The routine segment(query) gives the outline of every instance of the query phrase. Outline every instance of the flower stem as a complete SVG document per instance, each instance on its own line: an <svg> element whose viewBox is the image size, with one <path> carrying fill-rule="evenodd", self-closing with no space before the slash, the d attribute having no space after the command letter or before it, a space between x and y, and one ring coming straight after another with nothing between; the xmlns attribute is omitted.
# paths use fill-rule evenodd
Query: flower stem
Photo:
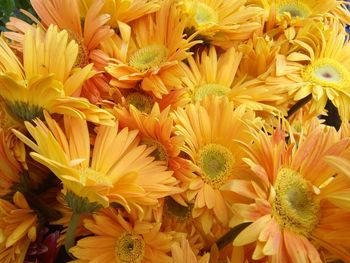
<svg viewBox="0 0 350 263"><path fill-rule="evenodd" d="M312 99L312 95L311 94L305 97L300 100L295 104L288 110L287 116L286 118L288 119L301 108L305 105Z"/></svg>
<svg viewBox="0 0 350 263"><path fill-rule="evenodd" d="M78 224L79 223L80 215L79 213L73 213L70 221L68 227L66 234L65 243L65 248L67 253L69 253L69 249L75 244L75 235Z"/></svg>
<svg viewBox="0 0 350 263"><path fill-rule="evenodd" d="M245 229L245 228L251 224L251 222L245 222L234 227L221 237L216 241L216 244L219 250L223 249L225 246L232 242L237 237L239 233Z"/></svg>

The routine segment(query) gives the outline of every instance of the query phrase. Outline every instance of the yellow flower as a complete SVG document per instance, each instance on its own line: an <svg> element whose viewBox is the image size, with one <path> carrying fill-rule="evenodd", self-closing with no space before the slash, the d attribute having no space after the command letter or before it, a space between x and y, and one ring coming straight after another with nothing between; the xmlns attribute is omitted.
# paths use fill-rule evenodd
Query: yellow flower
<svg viewBox="0 0 350 263"><path fill-rule="evenodd" d="M245 104L256 110L266 110L270 112L277 110L267 104L275 101L279 101L281 97L273 94L273 91L268 89L264 86L263 81L257 79L245 81L247 72L239 79L236 78L236 73L242 58L242 53L238 51L233 47L224 52L220 55L218 55L215 47L211 46L208 52L204 50L199 56L198 52L196 58L188 57L188 64L180 63L185 76L182 79L185 88L187 88L189 95L194 102L201 100L209 95L222 96L226 96L237 105Z"/></svg>
<svg viewBox="0 0 350 263"><path fill-rule="evenodd" d="M349 12L344 5L342 1L334 0L325 0L321 2L317 0L306 0L302 1L296 0L261 0L261 4L268 13L268 18L266 22L267 30L268 31L275 29L279 26L286 28L288 26L294 26L299 27L304 26L312 21L320 20L325 16L332 16L339 19L345 23L349 22Z"/></svg>
<svg viewBox="0 0 350 263"><path fill-rule="evenodd" d="M8 140L12 140L13 141L9 135L9 133L0 128L0 196L4 196L10 192L13 185L20 182L20 172L23 170L20 164L17 160L12 149L10 148L10 144Z"/></svg>
<svg viewBox="0 0 350 263"><path fill-rule="evenodd" d="M192 174L187 174L187 180L182 183L188 184L187 197L190 201L194 199L193 217L201 216L201 222L206 234L210 230L215 218L210 213L213 211L217 219L224 225L228 224L229 212L227 205L230 200L230 183L234 177L241 177L244 173L245 167L240 159L245 156L235 140L242 140L248 143L250 139L248 124L244 124L243 120L249 122L253 125L258 125L258 121L252 112L246 110L243 105L234 110L233 103L228 101L225 97L209 97L194 105L190 105L184 110L179 108L175 113L176 133L185 136L185 144L182 148L183 152L188 155L190 160L188 160L192 167Z"/></svg>
<svg viewBox="0 0 350 263"><path fill-rule="evenodd" d="M108 14L112 17L108 23L113 27L117 27L119 21L125 23L131 22L148 14L153 13L159 10L161 5L161 0L105 0L103 8L101 12ZM79 0L79 4L80 4L83 16L85 16L87 9L96 1L92 0Z"/></svg>
<svg viewBox="0 0 350 263"><path fill-rule="evenodd" d="M17 191L13 197L13 204L0 198L0 261L6 263L22 263L23 261L30 243L36 240L36 236L37 216L29 206L23 195Z"/></svg>
<svg viewBox="0 0 350 263"><path fill-rule="evenodd" d="M102 43L102 49L114 59L112 63L105 69L112 77L110 84L121 89L126 89L134 88L139 82L141 90L152 92L158 99L172 91L181 88L179 62L190 56L188 49L200 41L192 41L191 37L184 39L184 32L185 22L180 20L179 15L174 5L173 0L164 1L160 10L152 15L146 16L133 22L131 28L125 24L119 23L120 37L116 35L108 41Z"/></svg>
<svg viewBox="0 0 350 263"><path fill-rule="evenodd" d="M349 166L343 167L338 159L345 152L349 152L349 138L342 139L335 129L319 125L305 136L301 136L300 140L287 145L283 130L277 129L271 136L264 131L254 132L255 139L253 144L242 143L250 156L244 160L250 167L253 174L251 179L237 180L232 185L232 190L246 198L246 203L233 204L232 209L246 221L253 222L239 234L232 244L236 247L254 243L253 259L260 259L266 256L273 262L284 262L286 258L290 258L287 262L321 262L320 250L327 251L336 257L348 262L350 258L349 247L350 243L348 221L350 217L349 206L344 207L346 192L350 190ZM336 167L342 167L339 172L326 162L327 158Z"/></svg>
<svg viewBox="0 0 350 263"><path fill-rule="evenodd" d="M239 41L246 40L251 37L252 33L260 29L263 13L263 9L259 7L246 5L246 0L233 1L219 0L180 0L179 3L180 10L182 11L182 16L188 18L187 29L196 31L205 40L210 41L211 44L227 48L233 46L232 41L238 40Z"/></svg>
<svg viewBox="0 0 350 263"><path fill-rule="evenodd" d="M277 76L271 78L266 81L272 88L277 87L286 88L286 92L294 96L294 100L298 101L312 94L310 113L315 115L322 113L326 104L328 99L335 105L339 112L341 119L345 121L350 119L350 111L348 105L350 102L350 73L349 69L350 63L350 44L346 39L346 34L339 24L335 23L330 29L320 28L314 25L304 29L310 29L302 33L293 41L296 51L291 53L287 56L280 56L277 65Z"/></svg>
<svg viewBox="0 0 350 263"><path fill-rule="evenodd" d="M73 41L68 41L68 33L64 31L59 32L56 26L50 26L46 34L42 29L28 30L25 35L23 46L23 66L9 48L3 39L0 39L0 85L1 83L0 95L3 99L6 105L7 111L11 113L20 123L31 120L38 117L43 117L43 111L46 110L51 113L59 113L89 120L98 123L113 125L114 123L112 115L96 106L89 103L86 99L73 97L74 93L81 88L85 80L93 75L92 65L88 65L81 69L72 70L78 51L78 45ZM60 57L59 61L56 57Z"/></svg>
<svg viewBox="0 0 350 263"><path fill-rule="evenodd" d="M126 128L119 132L117 127L99 126L92 153L90 151L90 141L88 127L86 121L65 116L65 132L62 131L58 124L49 115L45 114L47 126L41 120L34 120L35 126L26 121L26 126L36 144L19 132L14 130L15 134L26 144L34 150L31 154L32 158L51 169L63 183L66 191L73 192L76 196L88 198L90 203L96 202L106 207L111 202L121 203L129 212L134 205L139 211L143 211L139 205L152 205L157 204L157 199L179 191L176 187L177 181L162 163L158 161L153 161L153 157L149 156L154 148L148 148L144 145L138 146L137 131L130 131Z"/></svg>
<svg viewBox="0 0 350 263"><path fill-rule="evenodd" d="M113 31L106 24L110 19L110 15L104 13L100 14L105 2L101 0L94 1L88 6L82 23L81 21L79 5L79 1L64 0L59 2L55 0L33 0L32 3L34 9L40 18L43 25L48 28L50 24L57 25L60 30L66 30L70 40L74 40L78 45L78 52L73 66L84 67L90 63L94 63L94 69L101 72L107 64L107 57L99 48L100 43L113 35ZM98 73L84 82L81 88L81 95L87 98L92 102L100 101L101 97L108 98L109 87L107 78L103 74Z"/></svg>
<svg viewBox="0 0 350 263"><path fill-rule="evenodd" d="M172 263L172 259L167 255L170 251L172 243L172 234L161 232L160 229L161 223L154 224L143 221L129 222L114 210L110 209L106 209L94 215L92 220L88 219L84 220L85 227L90 230L93 236L86 237L79 240L76 246L70 249L70 252L78 259L77 262L85 263L90 262L106 262L129 263L149 263L153 262L166 263Z"/></svg>

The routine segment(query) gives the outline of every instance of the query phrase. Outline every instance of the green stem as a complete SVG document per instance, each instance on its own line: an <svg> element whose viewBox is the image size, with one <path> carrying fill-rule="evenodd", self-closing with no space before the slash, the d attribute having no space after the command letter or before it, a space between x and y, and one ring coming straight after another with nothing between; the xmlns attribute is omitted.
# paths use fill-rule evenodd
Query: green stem
<svg viewBox="0 0 350 263"><path fill-rule="evenodd" d="M300 100L290 108L287 114L287 117L286 118L288 119L301 108L305 105L312 99L312 95L311 94L309 95L304 98Z"/></svg>
<svg viewBox="0 0 350 263"><path fill-rule="evenodd" d="M75 244L75 236L77 227L79 222L80 216L80 214L78 213L73 213L70 221L68 227L66 234L65 243L65 248L67 253L69 253L69 249Z"/></svg>
<svg viewBox="0 0 350 263"><path fill-rule="evenodd" d="M245 222L247 223L243 223L236 226L230 230L216 241L216 244L219 250L223 249L226 245L230 244L236 238L240 232L244 230L245 228L251 224L251 222Z"/></svg>

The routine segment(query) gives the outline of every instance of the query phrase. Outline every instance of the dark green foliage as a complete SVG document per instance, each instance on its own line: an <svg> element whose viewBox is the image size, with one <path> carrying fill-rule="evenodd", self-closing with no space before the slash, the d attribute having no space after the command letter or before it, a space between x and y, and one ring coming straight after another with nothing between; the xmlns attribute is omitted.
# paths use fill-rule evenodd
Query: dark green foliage
<svg viewBox="0 0 350 263"><path fill-rule="evenodd" d="M0 3L0 31L6 31L6 27L5 26L11 16L17 17L30 23L32 23L29 18L24 15L20 12L20 9L23 9L30 12L30 13L35 14L35 13L32 7L31 8L30 0L1 0Z"/></svg>

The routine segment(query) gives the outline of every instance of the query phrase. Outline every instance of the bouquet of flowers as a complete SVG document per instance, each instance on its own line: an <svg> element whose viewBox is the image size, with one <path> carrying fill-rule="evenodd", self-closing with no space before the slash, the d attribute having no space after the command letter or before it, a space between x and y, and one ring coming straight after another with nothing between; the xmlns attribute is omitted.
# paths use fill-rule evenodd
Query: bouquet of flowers
<svg viewBox="0 0 350 263"><path fill-rule="evenodd" d="M46 0L6 1L8 13L3 10L0 44L0 263L45 263L64 262L87 263L263 263L299 263L350 262L350 45L346 28L350 21L348 2L336 0Z"/></svg>

